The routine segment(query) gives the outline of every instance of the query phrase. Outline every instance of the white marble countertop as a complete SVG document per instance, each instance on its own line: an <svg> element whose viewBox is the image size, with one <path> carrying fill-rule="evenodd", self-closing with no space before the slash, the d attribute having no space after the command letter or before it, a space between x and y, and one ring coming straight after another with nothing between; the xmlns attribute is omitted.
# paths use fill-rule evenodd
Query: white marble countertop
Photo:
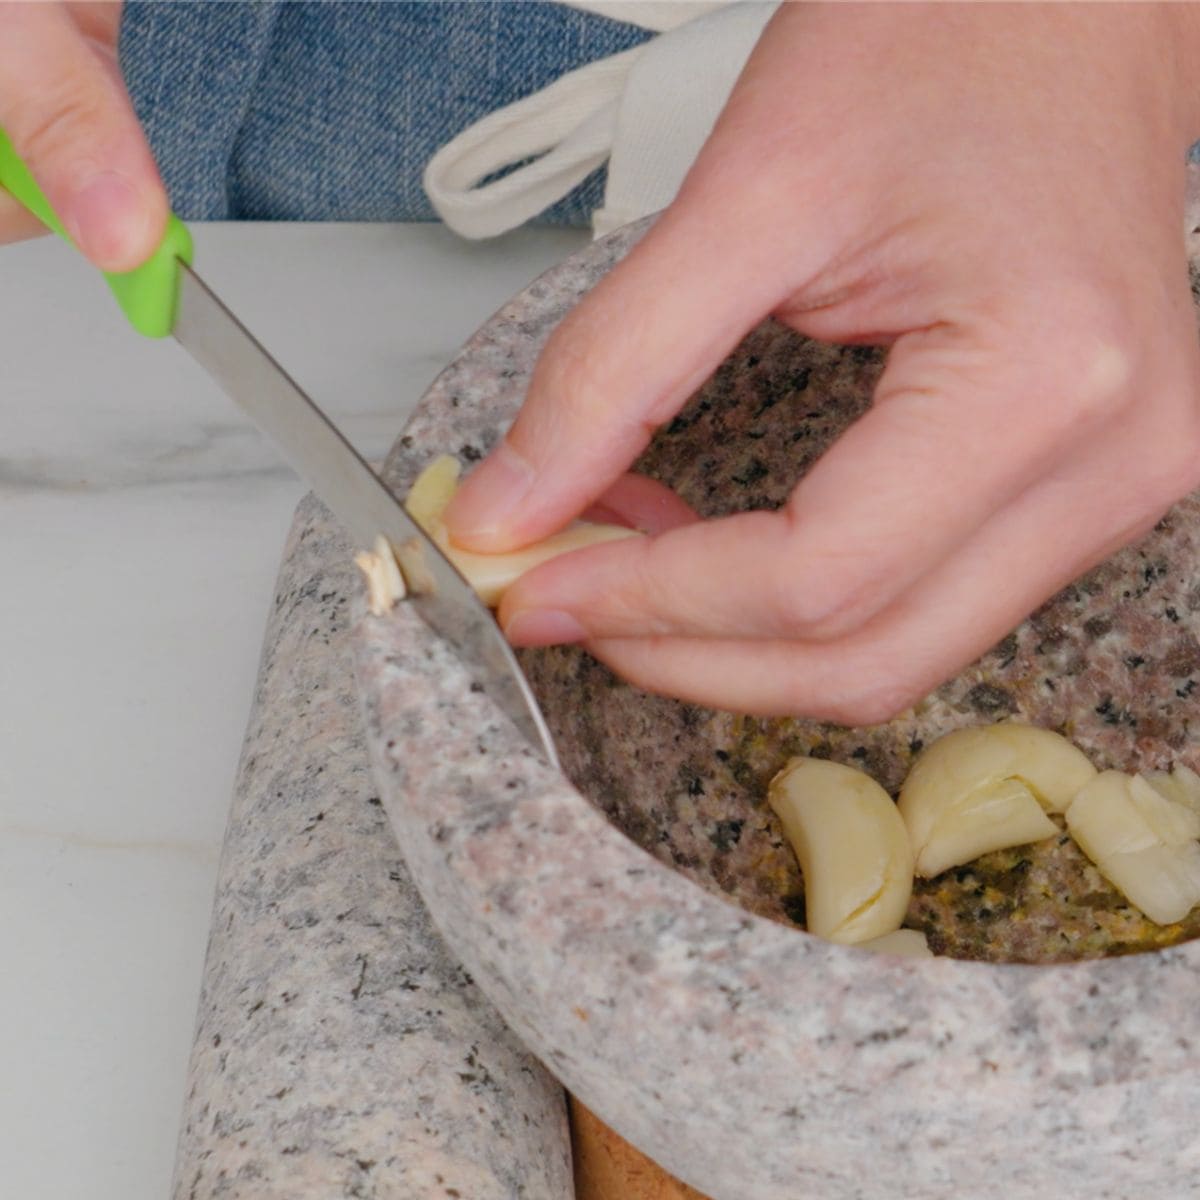
<svg viewBox="0 0 1200 1200"><path fill-rule="evenodd" d="M0 282L0 543L4 556L0 584L0 1010L0 1194L35 1200L160 1200L168 1191L219 848L280 550L301 485L177 345L146 343L127 330L101 281L65 247L45 240L2 250ZM381 457L424 388L465 338L508 296L587 239L579 232L528 231L485 245L464 244L437 226L196 226L197 268L369 457Z"/></svg>

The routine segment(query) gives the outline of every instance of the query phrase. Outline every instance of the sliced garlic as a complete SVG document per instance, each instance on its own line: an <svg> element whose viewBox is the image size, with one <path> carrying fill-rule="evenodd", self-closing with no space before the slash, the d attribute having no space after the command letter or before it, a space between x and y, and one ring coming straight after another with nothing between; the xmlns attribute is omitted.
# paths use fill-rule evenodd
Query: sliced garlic
<svg viewBox="0 0 1200 1200"><path fill-rule="evenodd" d="M859 943L897 930L904 916L912 888L913 858L906 831L893 801L880 785L862 772L840 764L803 757L791 760L771 781L768 797L799 860L804 878L808 931L818 937L841 943Z"/></svg>
<svg viewBox="0 0 1200 1200"><path fill-rule="evenodd" d="M600 543L639 535L638 531L620 526L578 521L541 542L506 553L484 554L463 550L452 545L441 516L457 489L460 467L454 457L442 455L432 461L416 479L404 504L408 512L435 542L489 607L497 606L505 591L522 575L541 563L565 553Z"/></svg>
<svg viewBox="0 0 1200 1200"><path fill-rule="evenodd" d="M1057 733L1027 725L1012 723L962 729L941 737L918 756L901 790L898 808L907 828L915 855L917 874L927 878L991 851L1028 843L1053 835L1057 830L1045 813L1062 811L1096 771L1084 754Z"/></svg>
<svg viewBox="0 0 1200 1200"><path fill-rule="evenodd" d="M1190 831L1195 829L1195 811L1165 796L1144 779L1114 771L1104 771L1083 787L1068 808L1065 816L1070 834L1103 875L1133 904L1159 925L1180 921L1200 900L1200 845Z"/></svg>
<svg viewBox="0 0 1200 1200"><path fill-rule="evenodd" d="M376 538L374 551L357 553L354 560L364 574L368 591L368 607L372 615L379 616L385 615L406 593L406 587L392 548L385 538L380 536Z"/></svg>
<svg viewBox="0 0 1200 1200"><path fill-rule="evenodd" d="M935 956L929 947L924 931L903 928L867 941L856 943L857 949L907 958L931 958Z"/></svg>

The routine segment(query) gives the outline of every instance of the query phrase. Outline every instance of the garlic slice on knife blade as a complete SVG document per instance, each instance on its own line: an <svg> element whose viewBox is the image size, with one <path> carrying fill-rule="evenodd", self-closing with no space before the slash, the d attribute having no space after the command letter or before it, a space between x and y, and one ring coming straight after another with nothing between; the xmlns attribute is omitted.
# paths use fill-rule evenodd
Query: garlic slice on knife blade
<svg viewBox="0 0 1200 1200"><path fill-rule="evenodd" d="M808 931L816 936L840 943L860 943L898 930L905 914L912 888L913 861L907 833L893 801L880 785L859 770L829 761L801 757L791 760L771 781L768 797L798 858L803 872Z"/></svg>
<svg viewBox="0 0 1200 1200"><path fill-rule="evenodd" d="M1131 903L1157 924L1170 924L1182 919L1200 900L1200 843L1196 839L1198 817L1196 811L1167 797L1143 778L1106 770L1083 787L1066 811L1066 821L1072 837L1097 868Z"/></svg>
<svg viewBox="0 0 1200 1200"><path fill-rule="evenodd" d="M496 607L507 589L519 577L541 563L568 552L603 542L641 535L635 530L620 526L579 521L540 542L506 553L484 554L464 550L452 545L442 519L442 513L457 490L461 465L452 456L442 455L432 461L415 480L405 501L406 509L472 586L486 605Z"/></svg>
<svg viewBox="0 0 1200 1200"><path fill-rule="evenodd" d="M407 589L393 550L385 538L378 536L373 551L356 553L354 560L364 575L368 591L368 608L372 615L381 616L390 611L398 601L404 598Z"/></svg>
<svg viewBox="0 0 1200 1200"><path fill-rule="evenodd" d="M1097 773L1085 755L1059 734L1037 727L1014 723L961 729L941 737L919 755L902 787L898 806L915 852L917 874L926 878L995 850L1035 842L1058 832L1045 813L1063 811L1081 787Z"/></svg>

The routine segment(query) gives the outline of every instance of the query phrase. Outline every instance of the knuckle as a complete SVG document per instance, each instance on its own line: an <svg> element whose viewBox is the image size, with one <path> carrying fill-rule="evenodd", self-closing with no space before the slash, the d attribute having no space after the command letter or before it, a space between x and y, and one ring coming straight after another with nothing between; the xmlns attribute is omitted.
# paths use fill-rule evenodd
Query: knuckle
<svg viewBox="0 0 1200 1200"><path fill-rule="evenodd" d="M105 122L105 106L95 90L69 80L54 88L44 89L22 110L18 109L10 120L11 130L25 157L35 164L57 163L67 157L77 157L81 148L90 150L95 141L97 128Z"/></svg>
<svg viewBox="0 0 1200 1200"><path fill-rule="evenodd" d="M1053 359L1048 384L1053 390L1060 411L1075 433L1125 417L1136 402L1136 384L1143 372L1150 339L1143 316L1134 310L1126 299L1109 291L1091 288L1070 290L1056 299L1053 311L1064 314L1051 330L1044 330L1041 338L1054 337L1045 357Z"/></svg>
<svg viewBox="0 0 1200 1200"><path fill-rule="evenodd" d="M1136 401L1137 382L1144 368L1153 333L1147 317L1130 298L1146 294L1146 287L1132 283L1124 290L1093 280L1061 278L1038 289L1036 305L1011 298L986 323L988 340L1006 396L1020 417L1052 443L1079 438L1128 415Z"/></svg>
<svg viewBox="0 0 1200 1200"><path fill-rule="evenodd" d="M852 588L839 582L836 577L828 576L815 581L785 580L777 590L773 606L775 622L780 629L790 636L821 642L830 641L850 633L865 623L874 610L867 587Z"/></svg>
<svg viewBox="0 0 1200 1200"><path fill-rule="evenodd" d="M586 596L571 608L580 615L588 629L608 637L654 637L671 635L701 619L685 593L665 574L655 552L656 546L652 538L632 538L588 549L607 561L604 578L612 579L609 569L615 557L619 559L619 578L607 585L590 587ZM510 595L521 586L519 582L510 589Z"/></svg>
<svg viewBox="0 0 1200 1200"><path fill-rule="evenodd" d="M823 642L842 637L859 628L875 615L887 598L884 579L881 574L888 559L885 548L860 539L846 549L822 547L817 554L805 553L804 560L769 576L769 609L776 628L792 637Z"/></svg>
<svg viewBox="0 0 1200 1200"><path fill-rule="evenodd" d="M1142 355L1130 334L1108 332L1097 329L1073 339L1075 347L1074 382L1063 389L1063 407L1073 430L1107 424L1128 415L1135 401L1134 382ZM1066 374L1070 369L1065 363L1060 374Z"/></svg>
<svg viewBox="0 0 1200 1200"><path fill-rule="evenodd" d="M594 351L591 338L578 329L569 316L549 340L537 365L534 382L538 391L551 402L559 413L571 419L585 421L598 414L601 404L595 382L600 364L599 356Z"/></svg>
<svg viewBox="0 0 1200 1200"><path fill-rule="evenodd" d="M606 317L589 311L586 303L570 313L548 341L535 370L530 391L552 411L554 424L573 432L583 441L608 442L615 439L644 445L657 430L657 422L630 404L627 392L614 382L614 369L620 375L621 356L613 354L614 342L612 330L606 326Z"/></svg>
<svg viewBox="0 0 1200 1200"><path fill-rule="evenodd" d="M618 618L626 628L636 628L645 636L665 636L678 633L682 630L699 632L705 630L710 620L704 595L680 588L671 568L672 563L663 560L660 551L661 544L654 538L637 538L618 543L623 553L629 586L610 599L609 603L615 604Z"/></svg>

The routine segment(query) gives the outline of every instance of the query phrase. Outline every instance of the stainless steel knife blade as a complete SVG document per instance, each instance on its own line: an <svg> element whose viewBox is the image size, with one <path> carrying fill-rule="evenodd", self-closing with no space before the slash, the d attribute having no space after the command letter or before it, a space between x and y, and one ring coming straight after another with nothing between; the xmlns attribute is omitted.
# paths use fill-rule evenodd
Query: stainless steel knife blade
<svg viewBox="0 0 1200 1200"><path fill-rule="evenodd" d="M173 336L280 449L285 457L343 523L360 548L369 549L381 534L394 547L415 610L437 634L450 643L491 697L556 768L559 763L548 728L510 646L492 616L469 585L329 419L193 271L180 262L180 292Z"/></svg>

